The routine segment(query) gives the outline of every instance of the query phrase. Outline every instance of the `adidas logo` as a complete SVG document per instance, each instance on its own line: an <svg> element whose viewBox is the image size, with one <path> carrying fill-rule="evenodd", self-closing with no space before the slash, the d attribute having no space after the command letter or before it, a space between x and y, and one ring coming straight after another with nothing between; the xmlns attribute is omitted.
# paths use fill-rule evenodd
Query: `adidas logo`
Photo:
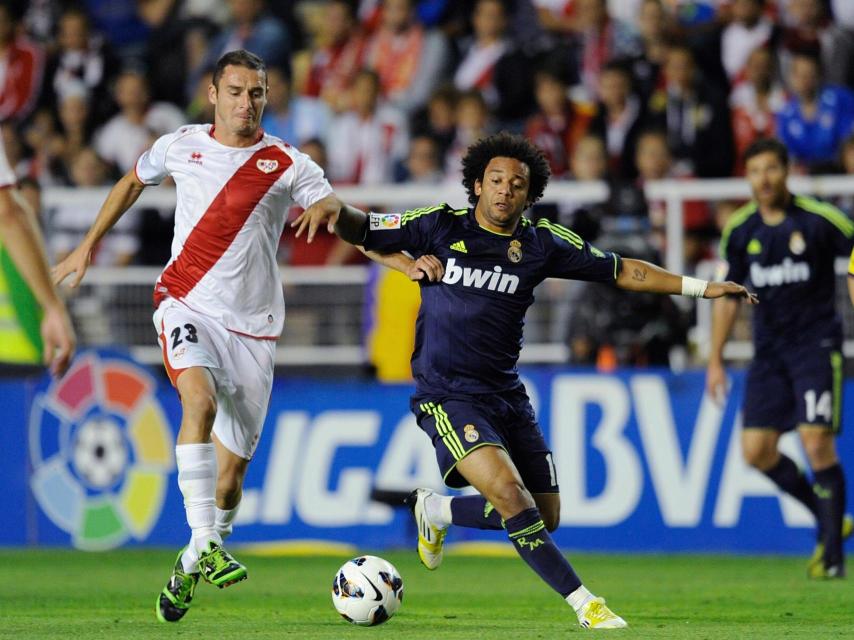
<svg viewBox="0 0 854 640"><path fill-rule="evenodd" d="M450 245L450 249L456 251L463 253L467 253L467 249L463 240L455 242Z"/></svg>

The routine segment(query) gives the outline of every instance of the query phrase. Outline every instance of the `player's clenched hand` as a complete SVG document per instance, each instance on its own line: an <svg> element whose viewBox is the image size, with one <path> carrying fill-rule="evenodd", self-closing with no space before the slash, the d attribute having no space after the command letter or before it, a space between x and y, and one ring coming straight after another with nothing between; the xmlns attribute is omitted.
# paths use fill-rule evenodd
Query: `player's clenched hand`
<svg viewBox="0 0 854 640"><path fill-rule="evenodd" d="M412 281L422 280L425 276L429 282L437 282L441 280L444 275L444 266L440 260L432 255L424 255L412 262L407 271L407 275Z"/></svg>
<svg viewBox="0 0 854 640"><path fill-rule="evenodd" d="M726 396L727 388L727 378L725 370L722 363L718 360L710 360L707 370L706 381L706 391L716 404L722 405Z"/></svg>
<svg viewBox="0 0 854 640"><path fill-rule="evenodd" d="M747 290L744 286L730 281L725 282L709 282L705 291L704 297L709 299L718 298L725 296L734 296L745 299L750 304L758 304L758 297L753 293Z"/></svg>
<svg viewBox="0 0 854 640"><path fill-rule="evenodd" d="M64 259L60 263L53 267L51 274L55 285L59 285L67 277L71 274L75 274L69 284L69 288L75 288L79 285L87 270L91 260L91 250L86 246L81 244Z"/></svg>
<svg viewBox="0 0 854 640"><path fill-rule="evenodd" d="M295 237L300 237L307 228L307 242L311 244L318 229L321 225L326 224L329 232L334 234L334 226L340 213L343 204L335 195L330 195L313 204L303 211L290 225L296 228Z"/></svg>
<svg viewBox="0 0 854 640"><path fill-rule="evenodd" d="M76 341L69 317L63 305L58 303L45 307L41 325L41 334L43 342L44 362L49 367L52 374L58 377L64 374L69 365L75 349Z"/></svg>

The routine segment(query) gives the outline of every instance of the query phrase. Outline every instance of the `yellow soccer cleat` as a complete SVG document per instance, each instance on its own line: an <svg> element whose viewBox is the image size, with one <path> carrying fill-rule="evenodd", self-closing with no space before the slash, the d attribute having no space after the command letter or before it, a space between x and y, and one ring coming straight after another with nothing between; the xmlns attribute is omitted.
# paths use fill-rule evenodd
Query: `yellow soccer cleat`
<svg viewBox="0 0 854 640"><path fill-rule="evenodd" d="M614 629L627 628L628 626L624 619L614 613L607 607L603 598L599 597L594 597L585 604L577 614L580 626L586 629Z"/></svg>
<svg viewBox="0 0 854 640"><path fill-rule="evenodd" d="M435 493L428 489L420 488L415 490L406 498L405 503L411 510L415 519L418 532L418 541L417 548L419 557L423 565L430 570L436 570L442 562L443 554L443 544L447 531L447 527L441 528L434 525L428 517L425 502L428 497Z"/></svg>
<svg viewBox="0 0 854 640"><path fill-rule="evenodd" d="M825 546L823 541L819 541L816 545L814 551L807 564L807 577L814 579L819 579L840 577L844 577L844 572L840 575L838 571L828 570L824 565L824 556ZM845 514L843 518L842 527L842 538L843 542L851 537L854 527L854 517L850 514Z"/></svg>

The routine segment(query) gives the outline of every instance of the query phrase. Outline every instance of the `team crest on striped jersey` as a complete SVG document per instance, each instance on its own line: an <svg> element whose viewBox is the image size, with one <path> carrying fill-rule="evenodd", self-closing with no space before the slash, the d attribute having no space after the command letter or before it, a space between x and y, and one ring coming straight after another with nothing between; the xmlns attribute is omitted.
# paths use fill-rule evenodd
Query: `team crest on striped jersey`
<svg viewBox="0 0 854 640"><path fill-rule="evenodd" d="M274 172L278 168L279 164L277 160L271 159L258 159L256 163L257 168L261 171L267 174Z"/></svg>

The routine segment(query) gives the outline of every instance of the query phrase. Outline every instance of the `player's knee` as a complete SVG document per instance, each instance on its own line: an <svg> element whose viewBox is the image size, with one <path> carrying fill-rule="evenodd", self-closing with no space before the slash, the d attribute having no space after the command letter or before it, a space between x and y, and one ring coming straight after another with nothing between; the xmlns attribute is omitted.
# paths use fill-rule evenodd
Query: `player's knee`
<svg viewBox="0 0 854 640"><path fill-rule="evenodd" d="M829 432L812 434L808 437L803 437L802 440L804 451L810 464L811 468L824 468L835 463L837 459L834 439L833 434Z"/></svg>
<svg viewBox="0 0 854 640"><path fill-rule="evenodd" d="M494 483L491 493L490 501L504 518L511 517L522 511L535 505L533 498L524 485L514 479L508 480L499 480Z"/></svg>
<svg viewBox="0 0 854 640"><path fill-rule="evenodd" d="M779 456L776 443L772 444L763 440L756 441L746 440L742 442L743 454L743 458L747 464L761 471L767 470L775 465Z"/></svg>
<svg viewBox="0 0 854 640"><path fill-rule="evenodd" d="M560 521L560 515L558 511L548 510L544 511L541 511L542 520L546 528L549 532L554 532L558 528Z"/></svg>
<svg viewBox="0 0 854 640"><path fill-rule="evenodd" d="M182 392L181 396L182 402L182 406L186 415L192 420L202 425L209 426L213 424L217 409L217 403L215 394L208 389L204 388L191 388Z"/></svg>

